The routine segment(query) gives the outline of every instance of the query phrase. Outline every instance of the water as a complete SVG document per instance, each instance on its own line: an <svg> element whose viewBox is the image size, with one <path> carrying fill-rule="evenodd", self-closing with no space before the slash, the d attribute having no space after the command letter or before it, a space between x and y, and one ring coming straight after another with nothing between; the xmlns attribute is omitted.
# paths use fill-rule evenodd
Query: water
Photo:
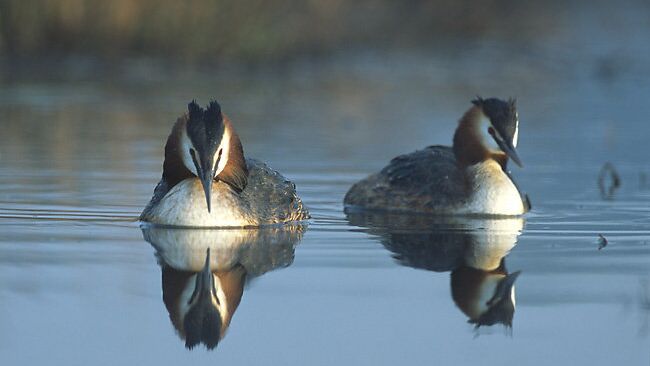
<svg viewBox="0 0 650 366"><path fill-rule="evenodd" d="M0 300L0 356L6 365L49 363L75 365L211 363L301 365L427 363L648 365L650 357L650 193L647 138L650 88L647 52L639 52L623 69L612 65L602 77L602 59L588 52L619 53L613 42L611 49L586 49L582 65L567 65L557 54L543 48L514 55L503 49L487 47L445 58L427 53L378 55L362 54L321 64L295 64L288 71L230 75L226 72L169 74L163 69L135 63L110 76L61 71L63 75L5 75L0 96ZM345 216L341 201L348 187L395 156L433 143L449 144L457 120L475 94L518 97L521 122L519 151L526 168L513 170L521 187L531 196L534 210L521 221L457 220L432 222L417 218ZM248 156L260 158L293 180L314 218L307 226L287 232L144 232L136 220L160 176L164 141L175 119L193 97L202 103L216 96L234 123ZM225 337L212 352L201 346L188 351L175 323L174 299L203 264L205 243L209 243L220 281L231 289L226 302L235 309ZM622 185L609 200L600 196L597 179L600 168L610 160L621 177ZM479 321L487 291L503 281L515 281L502 292L500 309ZM599 233L607 237L608 245L599 251Z"/></svg>

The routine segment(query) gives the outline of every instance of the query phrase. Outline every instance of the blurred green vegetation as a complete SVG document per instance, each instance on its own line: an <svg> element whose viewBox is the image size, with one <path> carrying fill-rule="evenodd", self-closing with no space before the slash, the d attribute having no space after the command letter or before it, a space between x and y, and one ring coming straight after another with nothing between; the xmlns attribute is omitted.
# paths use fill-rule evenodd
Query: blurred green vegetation
<svg viewBox="0 0 650 366"><path fill-rule="evenodd" d="M2 0L0 4L0 51L5 58L40 57L47 55L86 55L110 58L137 56L161 57L184 62L216 62L228 60L247 61L280 61L304 55L320 55L329 52L361 47L413 47L430 46L449 38L512 37L539 37L551 31L559 15L559 2L525 2L513 0L419 0L401 1L379 0L285 0L75 0Z"/></svg>

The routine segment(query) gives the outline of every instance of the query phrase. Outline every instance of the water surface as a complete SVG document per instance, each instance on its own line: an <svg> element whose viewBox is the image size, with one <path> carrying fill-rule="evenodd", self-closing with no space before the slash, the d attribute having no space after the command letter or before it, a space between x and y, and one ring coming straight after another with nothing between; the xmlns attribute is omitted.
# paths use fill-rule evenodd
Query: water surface
<svg viewBox="0 0 650 366"><path fill-rule="evenodd" d="M0 355L4 364L149 364L206 363L304 365L426 363L647 365L650 360L650 191L647 143L650 85L643 54L623 69L599 78L599 60L564 70L557 59L524 54L507 60L486 49L447 58L422 55L358 56L316 67L306 62L285 73L263 72L236 75L203 73L167 75L134 66L115 76L69 75L57 77L6 76L0 96L0 280ZM167 233L162 246L141 230L137 217L160 177L164 141L175 119L194 97L203 104L217 96L241 137L247 155L261 159L293 180L314 218L298 233L258 235L248 233L206 234L208 239ZM431 144L449 144L457 120L478 92L485 96L518 96L521 124L519 151L526 168L514 168L514 175L532 199L533 211L522 220L473 220L429 221L417 218L344 215L342 198L350 184L383 166L391 157ZM182 252L206 239L220 255L214 266L231 286L237 305L224 337L212 352L201 345L189 351L164 295L173 288L165 279L176 278L181 288L204 261L203 252ZM606 161L614 163L623 184L609 199L601 197L596 178ZM501 294L489 316L484 312L496 285L508 280ZM608 245L599 251L599 233L607 237Z"/></svg>

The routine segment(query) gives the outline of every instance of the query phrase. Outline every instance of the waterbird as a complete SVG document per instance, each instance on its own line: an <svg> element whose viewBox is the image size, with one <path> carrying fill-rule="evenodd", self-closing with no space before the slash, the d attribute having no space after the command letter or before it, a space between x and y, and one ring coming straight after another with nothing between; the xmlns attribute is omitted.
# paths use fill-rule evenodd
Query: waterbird
<svg viewBox="0 0 650 366"><path fill-rule="evenodd" d="M530 210L530 202L527 195L522 193L508 171L508 160L512 160L522 168L522 163L516 150L519 131L519 120L515 99L505 100L494 98L484 99L478 96L462 117L454 134L452 147L436 145L394 158L379 172L371 175L353 185L345 195L344 202L347 210L382 210L424 213L442 215L481 215L512 216L521 215Z"/></svg>
<svg viewBox="0 0 650 366"><path fill-rule="evenodd" d="M309 219L310 215L297 194L293 183L258 160L245 158L242 144L229 118L222 113L220 104L214 100L204 109L194 101L188 104L188 111L177 120L166 142L162 178L154 190L153 197L140 216L141 221L173 226L206 227L254 227Z"/></svg>

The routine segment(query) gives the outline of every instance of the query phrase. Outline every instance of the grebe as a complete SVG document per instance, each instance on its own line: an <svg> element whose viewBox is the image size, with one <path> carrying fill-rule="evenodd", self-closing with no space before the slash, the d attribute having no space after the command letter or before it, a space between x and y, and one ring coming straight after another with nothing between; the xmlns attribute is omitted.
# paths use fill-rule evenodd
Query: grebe
<svg viewBox="0 0 650 366"><path fill-rule="evenodd" d="M220 105L215 101L211 101L205 110L193 101L188 106L188 112L177 120L166 142L162 178L154 190L153 197L140 216L141 220L157 224L190 227L250 227L304 220L310 217L300 198L296 195L295 185L260 161L245 158L241 142L228 117L222 114Z"/></svg>
<svg viewBox="0 0 650 366"><path fill-rule="evenodd" d="M433 146L394 158L385 168L353 185L343 199L347 210L368 209L425 213L443 215L488 215L511 216L525 214L530 208L528 197L521 193L507 170L508 157L518 165L523 166L515 149L518 139L519 120L515 100L504 101L496 98L483 99L479 97L472 101L472 106L461 118L453 139L453 147Z"/></svg>

